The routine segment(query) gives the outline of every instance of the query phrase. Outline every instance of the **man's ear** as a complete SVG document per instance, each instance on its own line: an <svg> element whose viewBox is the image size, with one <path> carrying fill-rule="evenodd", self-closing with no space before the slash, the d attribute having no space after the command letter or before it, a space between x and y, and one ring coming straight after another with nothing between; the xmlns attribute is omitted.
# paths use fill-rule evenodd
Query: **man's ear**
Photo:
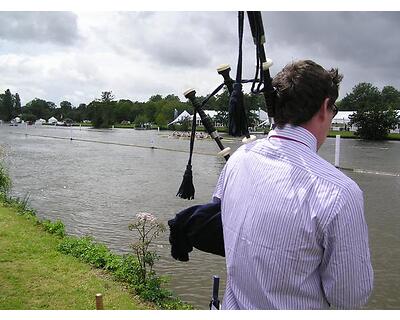
<svg viewBox="0 0 400 320"><path fill-rule="evenodd" d="M319 117L322 119L320 120L325 120L326 117L330 117L331 115L329 106L330 98L329 99L328 97L324 99L321 105L319 112Z"/></svg>

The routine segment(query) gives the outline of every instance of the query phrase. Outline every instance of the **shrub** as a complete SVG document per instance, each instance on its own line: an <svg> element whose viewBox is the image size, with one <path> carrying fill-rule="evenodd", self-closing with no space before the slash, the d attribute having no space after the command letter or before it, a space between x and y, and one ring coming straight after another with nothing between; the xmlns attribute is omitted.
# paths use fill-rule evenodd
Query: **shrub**
<svg viewBox="0 0 400 320"><path fill-rule="evenodd" d="M394 129L399 122L400 117L396 114L395 110L370 110L366 111L358 111L354 114L349 116L350 120L350 125L356 125L357 127L356 135L363 139L372 140L381 140L386 139L390 131L390 129Z"/></svg>
<svg viewBox="0 0 400 320"><path fill-rule="evenodd" d="M1 195L6 196L8 193L11 187L11 180L6 170L0 162L0 194L3 194Z"/></svg>
<svg viewBox="0 0 400 320"><path fill-rule="evenodd" d="M82 238L72 237L67 237L59 244L58 249L59 251L76 257L84 261L93 265L98 268L105 268L110 255L113 255L108 248L103 244L99 244L94 242L92 237L87 236Z"/></svg>
<svg viewBox="0 0 400 320"><path fill-rule="evenodd" d="M14 198L10 198L11 206L16 209L19 214L21 215L32 216L36 216L36 211L33 209L29 207L29 194L26 194L22 199L18 197Z"/></svg>
<svg viewBox="0 0 400 320"><path fill-rule="evenodd" d="M54 222L49 221L51 220L44 220L39 223L43 226L44 230L52 234L54 234L60 237L64 237L65 235L65 227L61 220L57 220Z"/></svg>

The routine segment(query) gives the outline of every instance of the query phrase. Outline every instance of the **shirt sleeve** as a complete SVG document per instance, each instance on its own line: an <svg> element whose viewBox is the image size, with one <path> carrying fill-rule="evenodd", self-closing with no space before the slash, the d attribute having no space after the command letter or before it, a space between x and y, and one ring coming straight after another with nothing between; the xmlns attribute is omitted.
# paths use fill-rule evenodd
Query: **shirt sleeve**
<svg viewBox="0 0 400 320"><path fill-rule="evenodd" d="M358 308L366 303L373 287L373 272L370 259L370 255L368 241L368 230L363 211L363 197L362 192L357 186L355 190L349 192L349 195L339 195L338 202L338 208L336 213L325 229L323 242L324 254L320 269L322 284L326 298L332 307L338 309L353 309Z"/></svg>
<svg viewBox="0 0 400 320"><path fill-rule="evenodd" d="M225 174L227 165L226 163L225 165L221 172L215 188L213 195L213 202L219 202L222 200L224 191Z"/></svg>

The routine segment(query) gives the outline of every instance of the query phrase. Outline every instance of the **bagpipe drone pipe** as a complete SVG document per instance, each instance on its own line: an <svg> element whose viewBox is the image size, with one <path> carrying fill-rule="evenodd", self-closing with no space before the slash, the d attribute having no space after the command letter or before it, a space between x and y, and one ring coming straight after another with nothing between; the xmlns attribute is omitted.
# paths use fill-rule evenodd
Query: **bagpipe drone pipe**
<svg viewBox="0 0 400 320"><path fill-rule="evenodd" d="M190 153L182 183L176 196L189 200L194 199L195 191L192 173L192 157L194 145L196 128L196 113L200 116L203 125L208 134L213 138L220 150L217 155L224 157L227 162L231 151L229 147L225 148L211 118L203 110L210 98L216 95L225 85L229 93L229 105L228 109L229 121L229 135L237 137L244 136L242 143L248 143L254 141L256 137L249 134L248 125L244 101L242 84L247 83L252 83L251 90L252 94L263 94L270 122L273 127L275 92L269 70L273 61L266 57L264 49L265 38L261 12L247 12L252 35L256 50L256 70L254 78L249 80L242 80L242 47L244 24L244 12L238 12L238 27L239 47L236 77L234 81L230 76L231 67L226 64L219 66L217 72L225 79L214 91L201 101L196 96L196 92L193 88L188 90L183 94L191 103L194 108L190 141ZM175 218L168 221L170 232L169 241L171 245L171 254L174 259L181 261L188 261L190 252L195 248L202 251L218 255L225 256L221 215L221 205L219 201L202 205L198 205L187 208L176 214Z"/></svg>

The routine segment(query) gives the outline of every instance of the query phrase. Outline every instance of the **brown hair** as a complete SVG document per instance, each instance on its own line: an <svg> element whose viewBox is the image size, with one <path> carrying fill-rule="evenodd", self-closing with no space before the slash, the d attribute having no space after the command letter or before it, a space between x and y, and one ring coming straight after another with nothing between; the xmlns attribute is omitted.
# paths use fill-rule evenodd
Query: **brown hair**
<svg viewBox="0 0 400 320"><path fill-rule="evenodd" d="M338 73L338 69L332 69L328 71L316 63L310 60L302 60L286 65L274 78L272 84L276 88L277 96L275 108L275 116L274 120L278 127L288 124L299 125L306 122L311 119L320 108L325 98L330 98L330 106L332 106L338 97L339 84L343 77L342 75Z"/></svg>

